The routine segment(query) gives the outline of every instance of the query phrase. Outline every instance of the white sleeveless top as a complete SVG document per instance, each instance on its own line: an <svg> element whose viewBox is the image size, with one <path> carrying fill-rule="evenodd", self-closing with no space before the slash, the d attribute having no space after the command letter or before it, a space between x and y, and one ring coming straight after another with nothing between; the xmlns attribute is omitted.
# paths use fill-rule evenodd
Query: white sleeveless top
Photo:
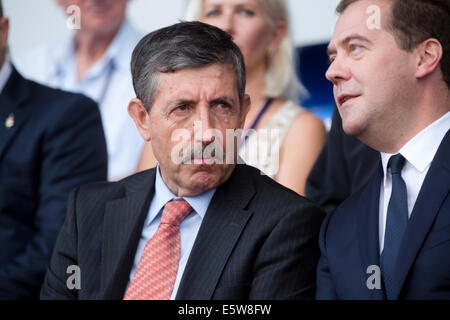
<svg viewBox="0 0 450 320"><path fill-rule="evenodd" d="M295 117L305 109L288 100L274 115L270 120L265 127L254 130L247 135L249 135L248 139L244 142L239 151L240 157L249 165L254 166L273 179L276 177L279 169L279 159L280 149L287 132Z"/></svg>

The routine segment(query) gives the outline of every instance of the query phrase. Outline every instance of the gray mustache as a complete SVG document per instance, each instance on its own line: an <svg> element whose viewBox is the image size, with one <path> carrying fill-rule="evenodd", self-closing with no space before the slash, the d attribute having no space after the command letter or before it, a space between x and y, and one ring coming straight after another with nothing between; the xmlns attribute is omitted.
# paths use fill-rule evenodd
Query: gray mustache
<svg viewBox="0 0 450 320"><path fill-rule="evenodd" d="M222 144L216 140L204 147L201 143L197 143L193 145L189 145L183 149L181 156L180 154L179 162L186 164L192 163L196 160L209 159L214 163L223 163L224 159L226 155L225 151L223 149Z"/></svg>

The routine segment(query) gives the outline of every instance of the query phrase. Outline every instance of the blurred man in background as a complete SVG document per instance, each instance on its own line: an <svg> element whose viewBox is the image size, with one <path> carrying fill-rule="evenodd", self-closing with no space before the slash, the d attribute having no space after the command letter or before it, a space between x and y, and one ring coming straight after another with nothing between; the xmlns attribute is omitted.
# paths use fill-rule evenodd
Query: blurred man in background
<svg viewBox="0 0 450 320"><path fill-rule="evenodd" d="M49 86L73 92L82 93L97 102L100 108L106 138L108 153L108 178L113 181L135 172L143 144L132 120L127 113L128 102L135 97L132 85L130 67L131 53L141 36L131 25L126 18L126 11L129 0L58 0L57 2L69 15L74 27L74 34L64 41L39 47L18 61L18 68L26 77Z"/></svg>

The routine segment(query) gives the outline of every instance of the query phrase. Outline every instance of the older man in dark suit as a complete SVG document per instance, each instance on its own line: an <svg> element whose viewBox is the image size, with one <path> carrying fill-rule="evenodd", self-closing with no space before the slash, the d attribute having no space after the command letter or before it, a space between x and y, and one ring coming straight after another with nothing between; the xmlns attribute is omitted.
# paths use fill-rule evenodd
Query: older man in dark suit
<svg viewBox="0 0 450 320"><path fill-rule="evenodd" d="M67 199L70 191L78 185L106 179L106 147L100 115L96 104L85 97L48 88L22 78L8 60L6 56L8 28L8 20L3 16L0 2L0 249L0 299L21 299L38 298L40 290L58 232L64 220Z"/></svg>
<svg viewBox="0 0 450 320"><path fill-rule="evenodd" d="M245 93L245 71L242 55L228 34L217 28L198 22L177 24L154 32L143 38L134 51L132 61L133 80L137 98L130 102L129 111L144 139L151 142L159 166L115 183L96 184L76 189L70 198L67 218L59 237L41 294L42 298L77 299L312 299L315 291L315 270L319 254L317 236L324 214L317 206L264 176L256 169L244 164L237 164L237 141L251 101ZM65 274L69 267L74 272Z"/></svg>

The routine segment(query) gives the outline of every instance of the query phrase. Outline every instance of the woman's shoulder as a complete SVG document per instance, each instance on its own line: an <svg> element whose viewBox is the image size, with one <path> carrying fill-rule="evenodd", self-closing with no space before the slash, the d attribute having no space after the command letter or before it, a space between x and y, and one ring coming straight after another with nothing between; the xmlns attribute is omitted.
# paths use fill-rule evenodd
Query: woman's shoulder
<svg viewBox="0 0 450 320"><path fill-rule="evenodd" d="M292 118L292 116L294 116L305 109L297 105L292 101L279 98L277 98L273 100L271 108L273 108L273 113L271 118L281 117L285 117L288 116Z"/></svg>
<svg viewBox="0 0 450 320"><path fill-rule="evenodd" d="M306 112L307 114L307 110L302 107L291 100L277 99L276 98L275 103L277 106L276 110L273 115L271 121L272 125L277 126L281 125L284 126L290 126L294 120L296 120L302 114Z"/></svg>
<svg viewBox="0 0 450 320"><path fill-rule="evenodd" d="M321 135L326 134L326 129L324 124L322 120L317 116L310 111L293 102L291 102L290 108L295 108L298 110L293 118L288 131L289 135L295 136L298 134L315 134L313 135L319 134Z"/></svg>

